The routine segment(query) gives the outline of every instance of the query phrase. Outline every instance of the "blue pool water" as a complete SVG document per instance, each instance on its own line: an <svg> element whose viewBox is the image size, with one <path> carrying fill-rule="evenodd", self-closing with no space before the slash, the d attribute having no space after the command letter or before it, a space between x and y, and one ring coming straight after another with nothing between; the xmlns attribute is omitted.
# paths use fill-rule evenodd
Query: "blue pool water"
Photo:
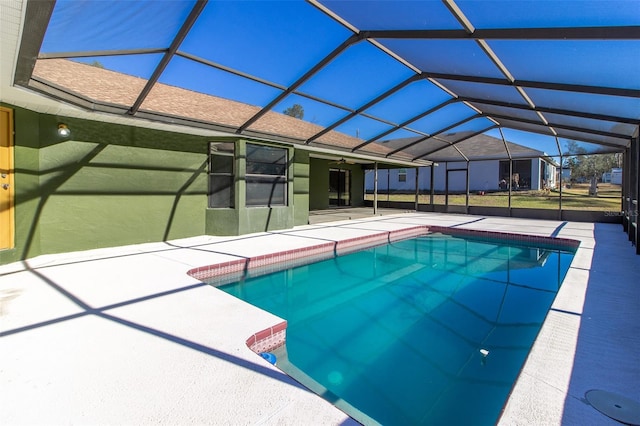
<svg viewBox="0 0 640 426"><path fill-rule="evenodd" d="M278 367L304 383L311 378L324 390L323 396L333 402L344 400L356 410L347 413L362 421L368 418L385 425L447 424L478 425L495 423L535 339L573 258L571 251L461 238L440 234L426 236L376 247L316 263L252 278L221 287L225 291L288 320L285 363L278 359Z"/></svg>

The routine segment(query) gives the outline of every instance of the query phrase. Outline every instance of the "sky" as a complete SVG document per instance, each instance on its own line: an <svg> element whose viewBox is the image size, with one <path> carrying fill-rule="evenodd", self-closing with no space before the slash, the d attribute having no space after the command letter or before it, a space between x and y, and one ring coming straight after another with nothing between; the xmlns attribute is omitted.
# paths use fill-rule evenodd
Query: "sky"
<svg viewBox="0 0 640 426"><path fill-rule="evenodd" d="M159 82L259 106L266 105L353 33L308 2L292 0L286 1L211 0L179 48L183 52L254 76L271 84L263 84L180 57L174 57L160 77ZM96 56L78 59L85 62L99 61L105 68L148 79L163 55L143 51L167 48L195 2L176 0L133 1L104 1L58 0L40 52L96 52L123 49L137 52L126 56ZM640 42L636 40L535 40L488 40L488 44L516 79L640 89L640 73L631 64L640 64ZM273 109L279 113L296 103L303 105L306 120L322 126L327 126L414 75L415 71L366 40L349 47ZM476 28L640 25L640 0L495 1L457 0L457 4ZM462 29L441 1L367 1L322 1L358 29ZM472 76L502 78L502 73L473 40L404 40L380 39L380 44L397 52L422 71ZM387 121L383 123L360 115L337 128L344 133L368 139L393 129L393 125L407 120L450 99L451 95L426 79L410 84L364 112ZM536 105L614 114L640 119L640 99L615 96L567 93L543 89L525 89ZM398 138L441 130L448 124L474 116L477 112L460 102L439 109L429 116L407 126L419 133L402 130L395 133ZM442 81L458 93L524 104L524 100L512 87L455 81ZM603 131L611 130L616 123L589 121L581 123ZM455 130L479 130L479 121L471 120ZM551 146L547 139L530 136L527 140L545 147ZM315 101L304 95L323 99L330 104Z"/></svg>

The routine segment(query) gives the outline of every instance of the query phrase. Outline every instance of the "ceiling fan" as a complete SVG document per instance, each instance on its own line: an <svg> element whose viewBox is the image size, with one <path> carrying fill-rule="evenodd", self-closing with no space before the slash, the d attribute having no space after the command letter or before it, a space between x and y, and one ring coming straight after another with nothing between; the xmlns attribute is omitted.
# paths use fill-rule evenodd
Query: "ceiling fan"
<svg viewBox="0 0 640 426"><path fill-rule="evenodd" d="M352 164L356 164L355 162L347 160L344 157L340 159L339 160L330 162L330 164L347 164L351 165Z"/></svg>

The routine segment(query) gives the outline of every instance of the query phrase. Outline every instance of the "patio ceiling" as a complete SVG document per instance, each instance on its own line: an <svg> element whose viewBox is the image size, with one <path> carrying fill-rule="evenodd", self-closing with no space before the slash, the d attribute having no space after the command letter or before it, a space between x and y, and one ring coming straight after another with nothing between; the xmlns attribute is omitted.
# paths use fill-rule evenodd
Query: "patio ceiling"
<svg viewBox="0 0 640 426"><path fill-rule="evenodd" d="M248 136L264 135L313 146L337 147L355 154L365 153L390 158L443 161L480 159L483 154L481 135L503 138L553 156L576 153L619 152L628 146L640 123L640 2L632 0L515 1L510 0L376 1L315 0L305 1L162 1L110 2L69 0L53 2L29 1L14 83L96 111L211 128ZM301 121L281 114L297 103L305 110ZM506 141L502 158L511 157Z"/></svg>

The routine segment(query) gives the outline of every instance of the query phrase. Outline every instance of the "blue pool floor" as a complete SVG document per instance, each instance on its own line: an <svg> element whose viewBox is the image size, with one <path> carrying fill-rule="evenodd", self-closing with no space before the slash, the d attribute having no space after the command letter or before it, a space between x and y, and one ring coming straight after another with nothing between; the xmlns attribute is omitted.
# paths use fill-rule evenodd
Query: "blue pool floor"
<svg viewBox="0 0 640 426"><path fill-rule="evenodd" d="M499 424L612 424L617 424L587 404L583 395L591 389L603 389L639 401L640 366L637 355L640 351L640 260L619 225L582 223L427 213L404 213L298 227L287 231L255 234L236 238L203 236L180 240L44 256L0 267L0 394L3 405L2 419L5 424L113 423L118 424L355 424L343 412L312 393L247 348L245 342L252 333L277 324L281 320L185 275L193 267L317 244L319 240L339 240L420 225L438 225L579 239L581 244L503 412Z"/></svg>

